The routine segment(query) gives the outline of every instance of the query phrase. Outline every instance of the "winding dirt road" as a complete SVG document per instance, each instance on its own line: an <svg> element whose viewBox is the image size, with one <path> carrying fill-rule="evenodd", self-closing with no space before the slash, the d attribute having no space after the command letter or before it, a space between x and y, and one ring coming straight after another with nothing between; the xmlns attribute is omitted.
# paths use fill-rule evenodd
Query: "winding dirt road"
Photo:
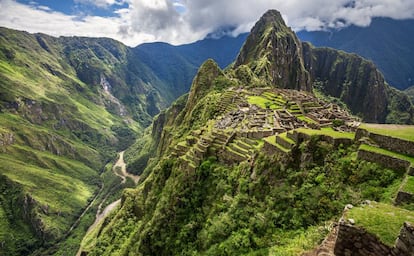
<svg viewBox="0 0 414 256"><path fill-rule="evenodd" d="M127 177L131 178L134 182L136 184L138 183L140 176L135 175L131 174L126 171L126 165L124 161L123 156L125 151L123 151L119 153L119 157L118 160L113 167L113 172L122 179L122 183L125 183L126 181L126 177ZM121 169L121 173L120 173L116 170L119 168Z"/></svg>
<svg viewBox="0 0 414 256"><path fill-rule="evenodd" d="M119 199L106 206L104 210L102 212L102 206L106 200L108 196L107 194L106 196L99 205L97 210L95 222L89 227L84 237L85 237L96 228L97 225L111 213L113 209L114 209L120 204L121 200L122 199ZM134 182L136 185L138 182L140 177L136 175L131 174L126 171L126 165L123 158L124 154L124 151L123 151L119 153L119 157L117 161L114 165L112 169L113 173L117 176L121 178L121 184L125 183L127 177L131 178ZM80 256L82 251L82 247L80 247L76 255L76 256ZM87 209L92 205L90 204ZM102 187L100 192L101 192L103 187ZM98 197L96 196L94 200Z"/></svg>

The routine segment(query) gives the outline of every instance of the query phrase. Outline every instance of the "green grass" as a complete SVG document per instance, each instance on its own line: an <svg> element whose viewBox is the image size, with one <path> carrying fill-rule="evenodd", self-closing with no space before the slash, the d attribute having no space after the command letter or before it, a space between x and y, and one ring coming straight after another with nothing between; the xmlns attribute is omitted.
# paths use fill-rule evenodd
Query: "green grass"
<svg viewBox="0 0 414 256"><path fill-rule="evenodd" d="M89 185L75 178L63 174L58 170L50 169L28 164L27 162L15 160L8 155L0 154L0 160L2 164L0 167L0 172L12 180L24 186L25 191L33 196L40 204L49 206L53 211L74 214L75 209L79 210L85 206L88 200L96 189L97 186ZM88 167L84 166L81 170L88 172ZM82 164L76 164L79 166Z"/></svg>
<svg viewBox="0 0 414 256"><path fill-rule="evenodd" d="M278 237L274 239L278 241L278 245L271 247L269 251L269 255L274 256L294 256L299 255L316 247L325 237L328 233L328 230L324 227L310 227L304 231L298 232L298 234L291 235L287 234L282 234Z"/></svg>
<svg viewBox="0 0 414 256"><path fill-rule="evenodd" d="M287 136L287 132L285 132L278 135L280 137L287 142L292 145L296 144L295 143L293 140L288 137Z"/></svg>
<svg viewBox="0 0 414 256"><path fill-rule="evenodd" d="M390 246L393 246L402 226L405 221L414 222L414 212L399 208L388 204L372 202L371 205L363 206L359 207L355 207L348 211L345 216L347 218L351 218L355 220L355 225L365 228L369 232L376 235L381 241Z"/></svg>
<svg viewBox="0 0 414 256"><path fill-rule="evenodd" d="M365 123L360 125L360 128L364 129L370 132L378 134L392 137L410 141L414 141L414 126L402 125L390 125L368 124Z"/></svg>
<svg viewBox="0 0 414 256"><path fill-rule="evenodd" d="M229 146L226 146L226 151L228 151L239 156L243 158L248 158L249 156L250 155L240 153L234 150ZM240 148L239 146L238 148Z"/></svg>
<svg viewBox="0 0 414 256"><path fill-rule="evenodd" d="M361 144L361 145L359 148L359 149L368 151L384 155L400 159L405 160L409 162L413 165L414 163L414 157L412 157L405 155L401 154L391 151L381 148L365 144Z"/></svg>
<svg viewBox="0 0 414 256"><path fill-rule="evenodd" d="M289 153L290 151L291 150L284 147L278 143L277 144L276 139L277 135L272 135L274 136L270 136L263 139L265 141L266 141L272 145L276 147L286 153ZM290 139L286 137L286 138L290 140Z"/></svg>
<svg viewBox="0 0 414 256"><path fill-rule="evenodd" d="M296 131L302 133L310 135L310 136L315 135L324 135L332 137L337 139L341 138L348 139L354 139L355 135L355 133L349 132L342 132L336 131L329 127L326 127L319 130L303 128L300 128L296 129Z"/></svg>
<svg viewBox="0 0 414 256"><path fill-rule="evenodd" d="M410 193L414 193L414 176L407 176L406 178L406 182L402 188L402 191Z"/></svg>
<svg viewBox="0 0 414 256"><path fill-rule="evenodd" d="M306 116L302 115L298 115L297 118L300 120L305 122L309 124L317 124L317 122L313 120Z"/></svg>
<svg viewBox="0 0 414 256"><path fill-rule="evenodd" d="M274 100L270 100L267 98L260 96L248 96L248 98L247 99L249 104L254 104L258 106L263 109L269 108L272 109L280 109L281 107L279 103Z"/></svg>
<svg viewBox="0 0 414 256"><path fill-rule="evenodd" d="M276 146L277 142L276 144L276 136L278 135L272 135L274 136L270 136L263 139L265 141L275 146Z"/></svg>

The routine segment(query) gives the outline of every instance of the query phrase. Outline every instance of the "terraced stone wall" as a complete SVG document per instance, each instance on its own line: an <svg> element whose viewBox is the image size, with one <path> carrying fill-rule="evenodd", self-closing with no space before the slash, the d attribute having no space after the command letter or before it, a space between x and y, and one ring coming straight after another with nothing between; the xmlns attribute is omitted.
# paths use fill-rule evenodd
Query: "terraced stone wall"
<svg viewBox="0 0 414 256"><path fill-rule="evenodd" d="M370 151L362 150L360 149L358 152L358 159L360 159L380 164L388 168L397 170L406 169L410 166L410 162L400 159Z"/></svg>
<svg viewBox="0 0 414 256"><path fill-rule="evenodd" d="M396 152L403 154L414 156L414 142L400 139L398 138L391 137L370 132L363 129L358 129L356 134L356 138L357 140L363 137L368 137L370 138L377 143L380 147Z"/></svg>
<svg viewBox="0 0 414 256"><path fill-rule="evenodd" d="M386 256L390 255L391 248L379 241L378 238L361 228L356 227L345 223L341 223L339 227L337 240L335 246L334 252L336 256L346 256L350 255L355 256L365 256L369 255L376 256Z"/></svg>
<svg viewBox="0 0 414 256"><path fill-rule="evenodd" d="M414 228L412 224L405 222L397 239L395 244L392 248L379 241L379 239L362 228L356 227L346 223L341 223L339 226L338 236L336 242L334 252L336 256L345 256L349 255L356 256L365 256L369 255L376 256L414 256Z"/></svg>

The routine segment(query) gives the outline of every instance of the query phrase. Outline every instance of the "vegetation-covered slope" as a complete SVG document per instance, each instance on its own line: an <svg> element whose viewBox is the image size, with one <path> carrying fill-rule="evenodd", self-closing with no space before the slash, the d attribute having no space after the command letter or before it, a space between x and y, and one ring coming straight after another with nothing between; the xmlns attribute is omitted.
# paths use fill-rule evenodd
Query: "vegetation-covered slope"
<svg viewBox="0 0 414 256"><path fill-rule="evenodd" d="M315 48L307 43L303 43L303 49L304 59L306 68L311 74L315 89L322 91L326 95L332 96L344 102L354 114L361 116L366 122L393 123L413 123L414 114L414 110L408 97L401 92L387 85L384 80L383 75L378 71L373 63L364 59L357 55L343 52L328 48Z"/></svg>
<svg viewBox="0 0 414 256"><path fill-rule="evenodd" d="M123 195L120 209L112 215L98 231L96 246L87 252L91 255L298 255L317 246L329 231L330 223L340 217L345 203L357 204L367 199L391 203L397 196L400 186L407 178L405 170L380 165L359 156L359 145L371 137L355 137L357 119L336 105L317 98L308 91L291 90L297 88L309 89L306 80L299 80L313 73L305 70L305 63L300 53L302 49L283 22L279 13L270 10L256 25L249 37L233 67L223 71L211 59L201 66L188 95L181 98L168 109L155 118L152 127L140 142L127 151L132 166L147 166L142 175L142 181L136 189L126 190ZM293 56L279 56L286 62L275 66L276 42L290 42ZM366 76L355 78L355 84L363 86L359 93L364 94L370 83ZM281 79L281 90L272 76L272 72L287 72ZM367 68L368 74L377 72L373 66L356 63L357 68ZM368 118L369 110L363 110L362 116ZM325 77L328 81L337 77L329 75ZM388 87L384 84L377 84L384 89ZM266 42L257 45L248 42Z"/></svg>
<svg viewBox="0 0 414 256"><path fill-rule="evenodd" d="M139 132L150 122L151 118L167 101L161 99L157 91L162 89L150 85L151 74L139 61L134 59L130 50L118 42L107 39L67 38L55 38L39 34L34 35L2 28L0 34L0 171L2 181L1 214L0 218L2 229L0 236L2 247L1 251L8 255L25 255L40 247L47 247L64 238L83 210L98 192L103 183L99 174L106 162L115 156L115 152L129 146Z"/></svg>

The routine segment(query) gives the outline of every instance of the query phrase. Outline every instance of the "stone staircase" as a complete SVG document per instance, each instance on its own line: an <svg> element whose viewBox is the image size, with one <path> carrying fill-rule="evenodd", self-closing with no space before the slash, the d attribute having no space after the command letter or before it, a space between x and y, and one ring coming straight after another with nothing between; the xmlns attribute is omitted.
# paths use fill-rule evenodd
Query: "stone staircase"
<svg viewBox="0 0 414 256"><path fill-rule="evenodd" d="M237 105L244 99L238 95L237 95L235 91L225 91L221 96L220 102L218 108L219 106L219 112L222 113L226 113L232 110L237 109Z"/></svg>
<svg viewBox="0 0 414 256"><path fill-rule="evenodd" d="M203 133L201 132L199 133L194 133L186 138L186 141L180 142L173 148L172 153L172 157L178 157L182 162L184 166L191 170L195 170L200 164L204 158L207 154L215 139L214 134L207 132Z"/></svg>
<svg viewBox="0 0 414 256"><path fill-rule="evenodd" d="M303 253L302 256L335 256L334 251L338 235L338 225L334 225L331 231L328 235L318 247L313 250L309 252Z"/></svg>

